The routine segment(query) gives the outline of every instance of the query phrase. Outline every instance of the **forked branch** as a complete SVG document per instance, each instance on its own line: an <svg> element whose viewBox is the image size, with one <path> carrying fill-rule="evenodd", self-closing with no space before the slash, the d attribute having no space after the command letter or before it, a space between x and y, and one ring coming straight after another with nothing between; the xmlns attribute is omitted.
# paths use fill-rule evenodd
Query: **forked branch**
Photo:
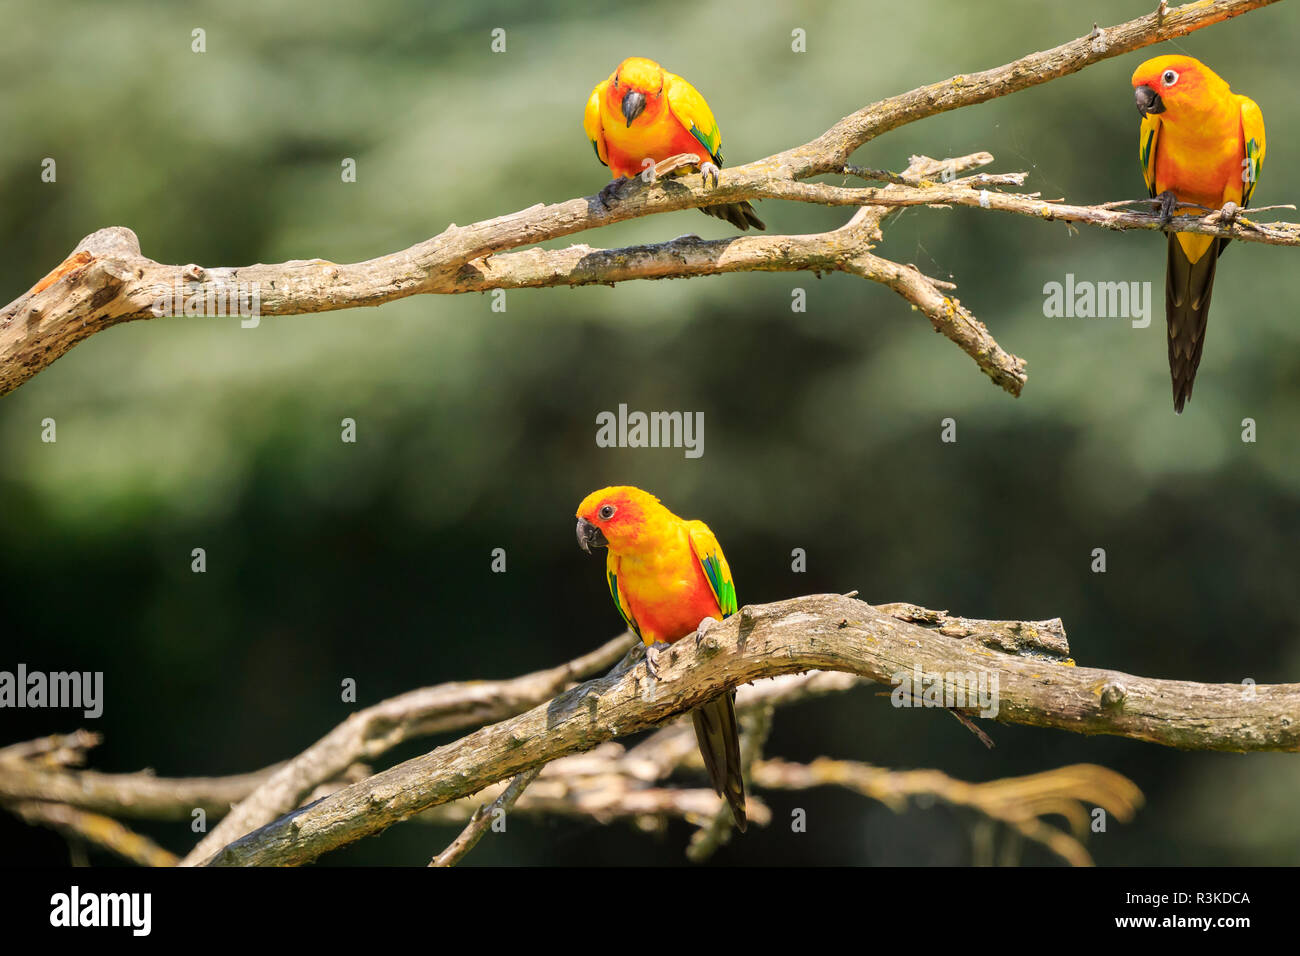
<svg viewBox="0 0 1300 956"><path fill-rule="evenodd" d="M1163 228L1155 215L1115 209L1115 204L1068 206L997 188L1022 182L1018 173L934 184L929 177L954 178L964 162L918 159L904 173L872 173L846 165L853 152L877 135L930 116L999 97L1073 73L1096 62L1179 36L1277 0L1205 0L1149 14L983 72L958 76L874 103L845 118L809 143L723 172L718 186L707 189L695 175L636 184L608 206L595 195L527 209L464 227L451 225L442 233L405 250L360 263L338 264L319 259L235 267L160 264L143 255L132 230L113 226L90 235L42 281L0 311L0 395L13 390L91 334L121 322L158 317L178 297L200 314L234 314L255 295L257 316L295 315L377 305L415 294L451 294L509 288L612 283L632 279L690 277L741 271L841 271L883 284L905 297L1003 389L1018 396L1026 379L1023 361L999 347L980 320L947 293L952 287L871 252L886 213L903 205L958 205L1111 228ZM844 228L813 235L741 236L714 241L688 237L653 245L603 251L583 245L557 250L524 247L637 217L724 202L770 199L863 207ZM1300 243L1300 226L1284 223L1258 224L1183 217L1177 228L1284 246ZM886 185L854 188L805 180L823 174L876 177Z"/></svg>

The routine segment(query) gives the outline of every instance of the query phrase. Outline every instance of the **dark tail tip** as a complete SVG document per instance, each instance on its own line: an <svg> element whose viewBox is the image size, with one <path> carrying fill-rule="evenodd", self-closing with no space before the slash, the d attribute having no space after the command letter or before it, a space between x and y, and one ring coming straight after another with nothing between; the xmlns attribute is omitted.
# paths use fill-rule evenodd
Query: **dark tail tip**
<svg viewBox="0 0 1300 956"><path fill-rule="evenodd" d="M1180 367L1171 363L1173 399L1174 409L1177 414L1181 414L1192 395L1196 367L1193 363L1189 369L1185 366ZM1198 362L1200 357L1198 350L1194 360Z"/></svg>
<svg viewBox="0 0 1300 956"><path fill-rule="evenodd" d="M766 230L766 225L757 215L753 207L748 201L744 202L700 207L700 211L708 215L727 221L742 231L746 231L751 227L761 231Z"/></svg>

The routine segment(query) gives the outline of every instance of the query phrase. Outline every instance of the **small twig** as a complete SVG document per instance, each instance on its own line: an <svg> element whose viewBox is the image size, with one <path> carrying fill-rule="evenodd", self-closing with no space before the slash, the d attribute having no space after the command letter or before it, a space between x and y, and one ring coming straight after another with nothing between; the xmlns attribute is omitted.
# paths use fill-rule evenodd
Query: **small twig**
<svg viewBox="0 0 1300 956"><path fill-rule="evenodd" d="M956 708L950 707L947 710L952 716L983 743L987 749L993 749L995 746L993 739L966 715Z"/></svg>
<svg viewBox="0 0 1300 956"><path fill-rule="evenodd" d="M147 838L136 833L109 817L85 811L63 804L34 801L14 801L5 803L5 807L31 824L48 826L68 835L84 839L141 866L167 867L176 865L179 858Z"/></svg>
<svg viewBox="0 0 1300 956"><path fill-rule="evenodd" d="M18 762L33 763L39 766L64 767L81 765L85 760L87 751L102 742L102 735L81 728L69 734L57 734L0 748L0 762Z"/></svg>
<svg viewBox="0 0 1300 956"><path fill-rule="evenodd" d="M1263 211L1282 210L1297 210L1296 204L1285 203L1287 204L1277 204L1253 207L1242 210L1243 215L1245 212L1256 213Z"/></svg>
<svg viewBox="0 0 1300 956"><path fill-rule="evenodd" d="M870 181L883 182L901 185L910 185L914 183L903 176L886 170L880 170L846 164L843 169L843 174Z"/></svg>
<svg viewBox="0 0 1300 956"><path fill-rule="evenodd" d="M509 812L527 787L538 777L545 765L539 765L515 777L500 796L489 806L480 806L464 829L446 849L431 860L429 867L448 867L456 865L477 843L499 817Z"/></svg>

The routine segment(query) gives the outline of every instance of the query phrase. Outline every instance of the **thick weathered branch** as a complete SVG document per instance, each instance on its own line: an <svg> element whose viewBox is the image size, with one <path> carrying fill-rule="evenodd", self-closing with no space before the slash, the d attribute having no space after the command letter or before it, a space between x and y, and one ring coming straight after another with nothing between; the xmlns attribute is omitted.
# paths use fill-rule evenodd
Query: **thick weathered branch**
<svg viewBox="0 0 1300 956"><path fill-rule="evenodd" d="M548 699L574 680L597 672L617 661L636 640L626 634L565 665L510 680L455 683L412 691L357 712L303 753L274 771L185 857L185 865L197 864L236 838L297 807L306 794L357 761L374 759L390 748L413 737L488 723L514 714ZM996 641L1009 628L1026 628L1025 646L1036 646L1045 651L1067 647L1061 621L1035 623L962 621L968 632L982 641ZM903 604L890 606L886 613L897 614L901 619L952 622L945 613ZM785 696L797 690L793 683L770 682L763 687ZM800 678L805 693L818 691L805 678ZM741 699L742 708L752 699L751 689ZM75 789L75 784L65 782L59 792ZM5 781L0 777L0 794L4 793ZM1046 642L1034 644L1040 634Z"/></svg>
<svg viewBox="0 0 1300 956"><path fill-rule="evenodd" d="M0 395L11 391L89 335L120 322L157 316L155 306L181 293L187 303L207 302L198 314L238 314L227 298L257 290L259 316L302 314L380 304L414 294L446 294L530 285L564 285L768 269L825 271L837 269L882 282L909 299L1004 389L1018 395L1024 381L1023 362L1001 350L972 315L912 269L869 254L880 216L869 217L869 228L827 233L818 237L774 236L602 251L588 248L531 252L531 257L506 259L511 250L640 216L736 200L771 198L842 205L881 203L909 177L889 175L890 185L878 190L856 190L800 181L822 173L843 173L852 152L878 134L929 116L1011 93L1078 71L1092 63L1188 33L1276 0L1204 0L1105 29L985 72L958 76L880 101L844 118L810 143L723 172L719 185L709 190L695 177L665 177L652 184L635 184L618 202L607 205L594 196L531 208L464 227L455 226L406 250L357 264L336 264L319 259L233 268L163 265L143 256L131 230L115 226L90 235L40 283L0 311ZM1054 207L1054 214L1011 207L1035 199L997 199L998 208L1051 218L1066 218L1116 228L1154 228L1141 214L1116 212L1099 220L1096 207ZM889 204L970 203L972 183L937 189L921 198L908 192L889 197ZM1222 234L1254 241L1271 241L1269 229L1240 226ZM1271 234L1290 240L1291 226L1273 225Z"/></svg>
<svg viewBox="0 0 1300 956"><path fill-rule="evenodd" d="M142 774L109 775L67 770L97 738L81 733L20 744L0 750L0 796L53 802L62 799L108 813L174 818L187 816L193 806L210 806L214 816L226 809L219 801L243 798L285 767L295 766L301 801L314 802L370 775L356 763L329 780L319 778L335 768L330 762L312 758L322 747L319 743L287 765L233 778L169 781ZM691 728L678 721L628 751L613 743L550 763L520 800L515 812L590 816L603 821L626 817L646 823L676 816L702 823L715 818L722 804L712 792L653 786L681 766L701 766ZM385 714L389 725L408 728L408 734L383 733L372 739L354 729L368 722L351 718L321 741L350 741L349 746L324 748L341 760L347 755L375 757L423 727L430 732L449 727L427 723L439 712L430 708L431 699L444 703L443 717L464 716L468 725L492 718L493 713L519 708L521 687L543 684L577 668L603 669L631 640L626 635L574 663L511 681L451 684L401 695L361 713ZM1032 622L969 619L898 602L873 609L909 625L919 625L918 637L970 647L975 651L1052 666L1053 671L1073 662L1060 619ZM742 715L810 696L845 691L872 677L819 669L808 673L789 673L742 687L737 704ZM466 821L483 801L499 797L500 784L475 798L471 794L420 812L419 819L445 823ZM1051 827L1031 819L1018 824L1003 821L1076 863L1084 859L1082 848ZM926 786L930 777L886 776L891 772L871 768L870 775L884 787ZM1097 693L1110 706L1119 705L1124 681L1117 675ZM769 813L757 797L751 799L751 818L761 825ZM960 781L942 799L963 803ZM1248 688L1231 689L1248 697Z"/></svg>
<svg viewBox="0 0 1300 956"><path fill-rule="evenodd" d="M723 690L766 677L814 669L844 671L888 684L903 676L938 682L944 690L982 675L997 692L997 720L1092 734L1110 734L1190 749L1238 751L1300 749L1300 685L1236 685L1150 679L996 651L984 643L907 623L851 598L825 594L743 609L699 640L684 640L660 655L660 680L651 680L641 665L618 675L589 681L526 713L491 726L341 790L237 840L207 862L218 865L299 864L427 809L463 797L497 781L612 738L642 730L699 706ZM918 686L910 695L919 707L925 697ZM962 709L977 714L979 705Z"/></svg>

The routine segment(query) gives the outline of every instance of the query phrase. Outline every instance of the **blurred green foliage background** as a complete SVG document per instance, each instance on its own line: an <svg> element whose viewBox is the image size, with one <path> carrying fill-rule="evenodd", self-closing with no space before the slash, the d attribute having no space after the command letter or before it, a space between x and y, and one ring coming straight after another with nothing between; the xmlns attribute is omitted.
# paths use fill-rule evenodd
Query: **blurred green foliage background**
<svg viewBox="0 0 1300 956"><path fill-rule="evenodd" d="M1163 340L1163 240L977 211L918 209L891 219L880 253L959 283L958 295L1030 369L1024 397L1011 399L889 290L847 276L757 275L509 293L503 315L483 296L414 298L371 310L275 319L241 330L237 318L143 321L96 335L0 403L0 569L4 668L104 670L107 692L96 769L187 775L243 772L292 755L347 716L339 681L356 678L361 705L437 681L513 675L571 658L619 630L598 562L574 547L572 510L592 488L638 483L685 516L706 518L726 546L742 603L855 587L871 602L906 600L975 617L1064 618L1077 661L1153 676L1223 682L1297 680L1300 659L1296 590L1300 487L1300 346L1294 250L1237 243L1221 264L1204 362L1186 415L1173 415ZM16 298L95 228L128 224L157 261L227 266L315 257L351 262L398 250L457 223L596 192L607 180L579 126L586 96L625 55L648 55L690 79L712 103L733 165L806 141L863 104L960 72L977 71L1149 11L1155 1L946 3L810 2L794 4L419 2L18 2L0 30L0 300ZM1294 756L1181 753L1131 741L995 725L991 752L945 714L895 709L865 690L780 711L770 752L796 760L827 754L981 780L1091 760L1131 775L1149 799L1136 821L1092 836L1088 847L1102 864L1300 862L1300 763ZM910 156L992 151L995 171L1029 170L1028 188L1083 204L1143 196L1129 74L1146 56L1181 51L1200 57L1262 106L1271 142L1255 204L1298 201L1294 48L1300 9L1285 3L998 101L910 125L867 145L854 161L899 170ZM793 836L782 823L735 841L715 858L727 863L968 863L972 818L937 807L893 813L842 792L765 793L779 821L805 806L810 832ZM683 860L685 824L654 838L620 826L521 820L474 851L473 863L674 863ZM597 449L594 416L623 402L635 409L704 411L705 454L697 461L670 449ZM1078 279L1153 282L1155 317L1146 330L1117 319L1045 319L1043 285ZM453 834L408 824L326 858L326 863L423 863ZM611 246L731 229L691 211L629 222L572 240ZM66 863L63 839L0 816L0 857L14 863ZM848 211L766 202L758 210L774 232L816 231L844 222ZM0 744L87 724L73 712L4 711ZM187 825L144 827L176 851L192 844ZM957 419L958 443L939 442L939 421ZM207 549L208 572L190 573L191 548ZM340 442L341 418L358 421L357 444ZM1094 547L1107 549L1108 573L1089 572ZM40 182L42 158L57 159L57 184ZM808 312L791 314L792 288L807 289ZM1258 421L1258 443L1240 441L1242 418ZM57 419L58 443L40 442L44 417ZM489 52L494 27L507 30L507 53ZM490 573L495 547L507 549L508 573ZM808 550L807 573L790 572L794 547ZM357 182L341 183L342 158L357 159ZM190 52L193 28L206 29L207 53ZM807 30L807 53L790 51L793 28Z"/></svg>

